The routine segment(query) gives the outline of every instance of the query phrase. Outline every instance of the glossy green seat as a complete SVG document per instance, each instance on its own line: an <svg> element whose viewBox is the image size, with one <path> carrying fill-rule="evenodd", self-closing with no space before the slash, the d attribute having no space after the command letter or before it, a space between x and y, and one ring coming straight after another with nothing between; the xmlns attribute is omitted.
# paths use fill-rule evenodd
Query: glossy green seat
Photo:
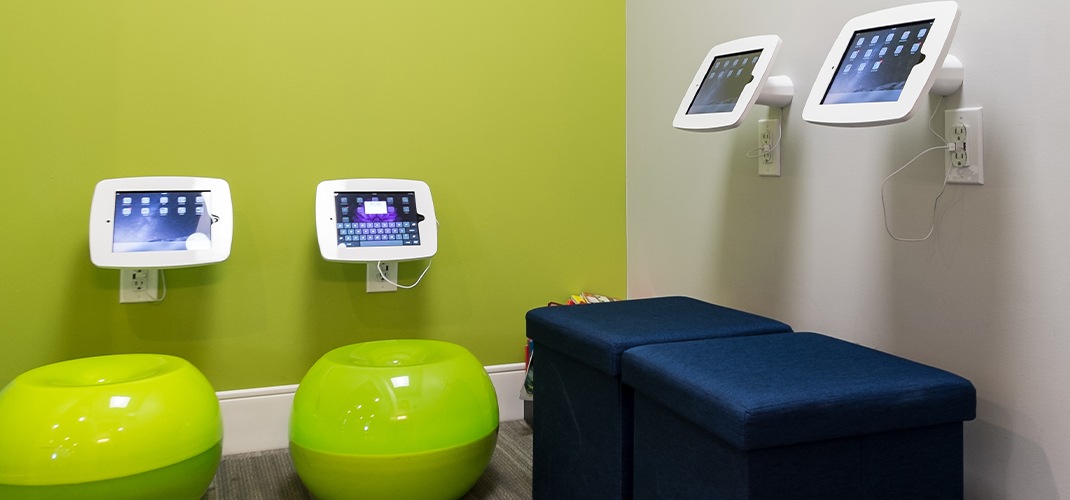
<svg viewBox="0 0 1070 500"><path fill-rule="evenodd" d="M0 499L60 499L105 498L110 500L157 499L195 499L202 498L217 470L222 448L222 423L219 404L213 388L202 373L182 358L152 354L126 354L77 359L43 366L21 374L0 391Z"/></svg>
<svg viewBox="0 0 1070 500"><path fill-rule="evenodd" d="M296 390L290 426L290 453L299 477L314 496L326 500L355 498L424 500L459 498L475 484L490 461L496 443L499 419L496 393L483 366L465 348L446 342L426 340L390 340L356 344L329 351L313 365Z"/></svg>

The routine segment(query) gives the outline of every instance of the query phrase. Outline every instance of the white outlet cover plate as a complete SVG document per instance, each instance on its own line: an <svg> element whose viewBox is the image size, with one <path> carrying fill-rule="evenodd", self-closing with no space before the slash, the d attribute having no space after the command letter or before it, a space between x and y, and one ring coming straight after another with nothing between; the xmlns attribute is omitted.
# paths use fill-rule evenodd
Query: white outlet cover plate
<svg viewBox="0 0 1070 500"><path fill-rule="evenodd" d="M982 107L965 108L945 110L945 137L948 142L953 142L955 125L961 123L967 126L966 152L969 165L965 167L956 167L952 165L952 156L951 152L945 152L945 160L946 180L950 184L984 185L984 179Z"/></svg>
<svg viewBox="0 0 1070 500"><path fill-rule="evenodd" d="M397 270L398 262L394 261L385 261L380 263L372 262L367 263L366 289L366 293L387 292L393 292L397 290L397 286L387 281L383 280L376 266L380 264L387 266L383 273L387 279L397 282Z"/></svg>
<svg viewBox="0 0 1070 500"><path fill-rule="evenodd" d="M770 176L779 177L781 173L780 153L781 139L780 119L760 119L759 122L758 146L759 150L764 146L763 141L764 137L768 134L770 138L770 145L772 148L768 154L769 160L766 162L766 155L759 153L758 160L758 172L760 176Z"/></svg>

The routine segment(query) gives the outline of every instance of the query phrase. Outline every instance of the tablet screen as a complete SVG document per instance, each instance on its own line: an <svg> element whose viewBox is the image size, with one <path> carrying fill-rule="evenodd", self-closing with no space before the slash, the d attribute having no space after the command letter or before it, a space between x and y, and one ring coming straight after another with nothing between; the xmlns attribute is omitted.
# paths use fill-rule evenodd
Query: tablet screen
<svg viewBox="0 0 1070 500"><path fill-rule="evenodd" d="M408 246L420 244L419 222L421 218L416 209L416 195L413 191L381 192L335 192L337 240L339 246L354 247L389 246Z"/></svg>
<svg viewBox="0 0 1070 500"><path fill-rule="evenodd" d="M210 195L210 191L136 191L132 192L116 192L112 244L112 252L132 252L206 250L211 249L211 233L212 217L207 208Z"/></svg>
<svg viewBox="0 0 1070 500"><path fill-rule="evenodd" d="M753 80L753 71L763 50L757 50L716 57L710 66L686 114L720 113L731 112L734 108L745 86Z"/></svg>
<svg viewBox="0 0 1070 500"><path fill-rule="evenodd" d="M893 102L898 100L912 69L924 58L921 49L934 22L929 20L865 30L855 32L851 43L843 55L821 104L863 103L872 102Z"/></svg>

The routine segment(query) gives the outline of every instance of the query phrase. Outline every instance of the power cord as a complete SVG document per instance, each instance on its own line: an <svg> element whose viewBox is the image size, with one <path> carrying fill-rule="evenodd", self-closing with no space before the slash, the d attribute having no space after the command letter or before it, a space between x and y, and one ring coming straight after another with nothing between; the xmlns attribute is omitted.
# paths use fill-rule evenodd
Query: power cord
<svg viewBox="0 0 1070 500"><path fill-rule="evenodd" d="M782 131L782 120L778 118L777 122L778 130L776 142L766 150L765 148L755 148L747 152L746 157L749 159L756 159L766 154L770 153L779 147L781 141L783 136Z"/></svg>
<svg viewBox="0 0 1070 500"><path fill-rule="evenodd" d="M928 122L928 128L944 144L926 149L902 166L884 178L881 185L881 193L882 209L884 217L884 223L886 231L891 238L897 241L904 242L919 242L926 241L934 232L937 213L938 202L946 190L948 172L945 168L941 189L934 200L933 205L933 215L931 224L929 230L924 237L918 238L908 238L896 236L891 230L888 224L887 207L885 196L885 188L888 181L924 155L937 150L954 151L954 143L948 143L945 138L936 132L932 126L932 122L939 110L943 98L941 97L937 102L935 109Z"/></svg>
<svg viewBox="0 0 1070 500"><path fill-rule="evenodd" d="M884 214L884 218L885 228L890 237L898 241L905 242L919 242L926 241L934 232L938 203L946 188L947 182L947 172L945 171L944 179L941 190L934 200L933 207L933 218L928 232L924 237L918 238L906 238L897 236L893 234L888 224L886 201L885 200L885 187L888 181L919 158L927 153L938 150L949 150L947 145L933 147L925 150L901 167L886 177L882 183L881 188L882 209Z"/></svg>
<svg viewBox="0 0 1070 500"><path fill-rule="evenodd" d="M382 280L387 282L394 286L404 289L411 289L418 285L430 268L432 259L429 258L427 265L415 282L411 285L402 285L393 281L386 277L381 266L383 261L376 261L376 267ZM436 228L441 226L440 222L436 219Z"/></svg>
<svg viewBox="0 0 1070 500"><path fill-rule="evenodd" d="M163 301L166 297L167 293L167 288L165 274L163 269L160 269L159 272L160 284L162 289L162 293L157 302Z"/></svg>
<svg viewBox="0 0 1070 500"><path fill-rule="evenodd" d="M386 277L381 266L383 261L379 261L376 263L376 267L379 272L381 279L397 287L404 289L411 289L417 286L429 269L431 265L431 259L428 259L427 265L423 271L417 279L412 285L402 285L393 281Z"/></svg>

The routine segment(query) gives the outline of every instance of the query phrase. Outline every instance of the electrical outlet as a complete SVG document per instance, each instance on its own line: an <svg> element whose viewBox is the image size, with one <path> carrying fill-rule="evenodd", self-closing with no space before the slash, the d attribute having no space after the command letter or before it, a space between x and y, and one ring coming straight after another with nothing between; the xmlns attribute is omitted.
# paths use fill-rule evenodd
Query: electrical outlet
<svg viewBox="0 0 1070 500"><path fill-rule="evenodd" d="M398 262L394 261L381 261L377 263L367 262L366 293L385 292L392 292L397 290L397 286L393 283L397 283L397 268Z"/></svg>
<svg viewBox="0 0 1070 500"><path fill-rule="evenodd" d="M947 183L984 185L983 166L983 142L982 111L981 107L949 109L945 111L945 137L948 142L954 145L954 150L947 151L945 165Z"/></svg>
<svg viewBox="0 0 1070 500"><path fill-rule="evenodd" d="M781 176L780 159L780 140L781 138L780 119L761 119L759 122L759 139L758 146L760 154L758 157L758 171L760 176Z"/></svg>
<svg viewBox="0 0 1070 500"><path fill-rule="evenodd" d="M159 275L159 270L146 268L128 268L120 270L120 274L119 303L158 302L159 289L158 291Z"/></svg>
<svg viewBox="0 0 1070 500"><path fill-rule="evenodd" d="M954 150L950 152L951 167L960 168L969 166L969 158L966 151L966 143L968 126L957 122L952 125L952 133L949 137L949 142L954 143Z"/></svg>

